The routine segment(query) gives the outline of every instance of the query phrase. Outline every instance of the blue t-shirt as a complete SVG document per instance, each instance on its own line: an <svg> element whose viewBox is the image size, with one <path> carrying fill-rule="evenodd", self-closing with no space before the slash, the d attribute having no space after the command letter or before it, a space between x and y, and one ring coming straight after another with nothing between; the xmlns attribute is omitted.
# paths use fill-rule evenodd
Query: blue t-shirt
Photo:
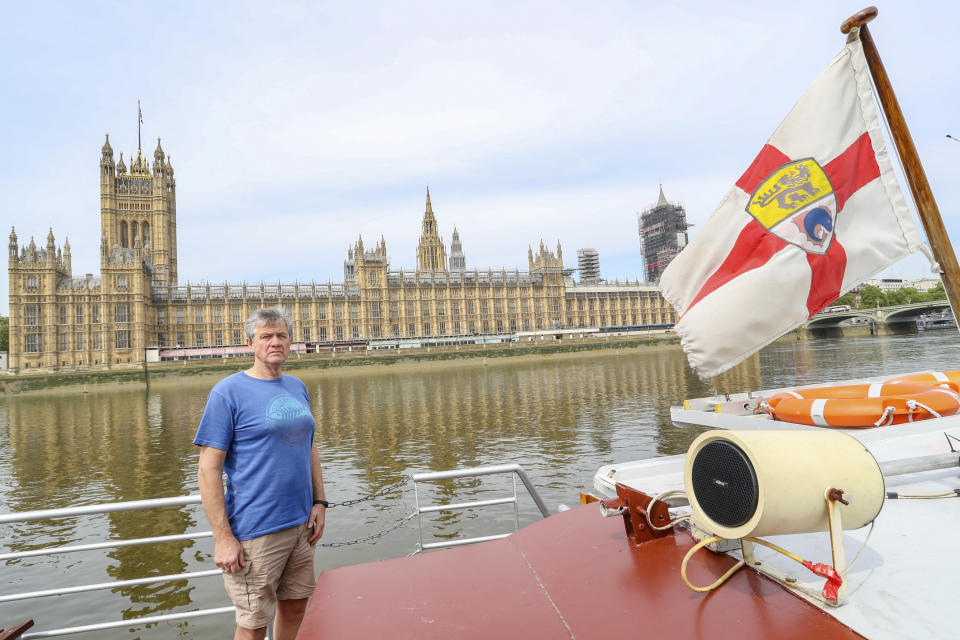
<svg viewBox="0 0 960 640"><path fill-rule="evenodd" d="M311 469L311 454L316 423L311 413L307 389L299 379L287 375L275 380L256 379L243 372L239 372L215 384L208 397L206 407L193 443L227 451L223 467L227 477L225 497L226 511L233 534L239 540L247 540L307 522L311 510L313 497Z"/></svg>

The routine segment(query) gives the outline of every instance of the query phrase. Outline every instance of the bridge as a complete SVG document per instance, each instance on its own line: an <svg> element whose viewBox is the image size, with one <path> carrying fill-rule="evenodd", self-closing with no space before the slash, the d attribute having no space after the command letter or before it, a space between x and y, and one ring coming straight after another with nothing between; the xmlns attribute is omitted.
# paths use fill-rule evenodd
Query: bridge
<svg viewBox="0 0 960 640"><path fill-rule="evenodd" d="M934 301L897 305L872 309L853 309L829 313L819 313L805 323L805 329L824 329L838 327L843 323L852 324L846 321L862 318L866 321L880 325L903 325L911 322L914 327L917 320L921 315L950 309L949 302L945 300Z"/></svg>

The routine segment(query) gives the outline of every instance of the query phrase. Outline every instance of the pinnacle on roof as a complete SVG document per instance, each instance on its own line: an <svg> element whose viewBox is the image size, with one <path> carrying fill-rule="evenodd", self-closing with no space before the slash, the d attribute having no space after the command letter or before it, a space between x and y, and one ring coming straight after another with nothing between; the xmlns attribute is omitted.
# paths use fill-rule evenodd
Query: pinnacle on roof
<svg viewBox="0 0 960 640"><path fill-rule="evenodd" d="M101 149L104 154L112 154L112 148L109 141L109 135L108 131L105 135L105 142Z"/></svg>
<svg viewBox="0 0 960 640"><path fill-rule="evenodd" d="M132 174L147 174L148 170L146 161L143 157L142 150L138 149L137 157L131 165L130 169Z"/></svg>
<svg viewBox="0 0 960 640"><path fill-rule="evenodd" d="M669 204L664 194L662 186L662 182L660 182L659 195L658 201L656 206L661 206Z"/></svg>
<svg viewBox="0 0 960 640"><path fill-rule="evenodd" d="M429 186L427 186L426 191L426 205L425 214L429 213L432 218L433 213L431 201L429 189Z"/></svg>

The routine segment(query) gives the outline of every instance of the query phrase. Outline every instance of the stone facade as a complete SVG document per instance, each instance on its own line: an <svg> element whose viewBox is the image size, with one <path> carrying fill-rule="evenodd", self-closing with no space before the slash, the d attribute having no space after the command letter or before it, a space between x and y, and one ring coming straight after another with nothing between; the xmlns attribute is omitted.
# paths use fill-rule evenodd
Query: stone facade
<svg viewBox="0 0 960 640"><path fill-rule="evenodd" d="M176 220L176 185L170 160L158 143L151 166L139 151L128 171L122 156L115 164L109 140L103 145L100 166L101 208L100 275L73 276L69 240L59 249L51 228L44 248L33 241L19 248L16 232L11 230L9 248L10 310L10 369L15 371L95 368L143 363L146 358L222 357L247 353L242 323L255 308L273 305L289 307L295 318L294 338L296 351L314 351L344 345L389 346L391 340L440 342L446 337L468 340L470 336L520 333L572 328L627 327L673 325L676 316L655 288L637 283L576 284L564 268L561 245L554 252L541 242L537 251L529 248L527 269L467 269L457 233L448 269L446 248L438 232L428 190L415 270L390 270L384 238L368 251L361 237L348 251L343 282L179 284L177 279Z"/></svg>

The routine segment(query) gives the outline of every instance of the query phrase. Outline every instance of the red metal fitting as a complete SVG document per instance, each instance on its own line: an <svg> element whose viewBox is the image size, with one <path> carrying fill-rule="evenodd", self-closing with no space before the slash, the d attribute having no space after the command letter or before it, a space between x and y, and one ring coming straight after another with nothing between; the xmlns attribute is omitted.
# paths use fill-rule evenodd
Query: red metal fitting
<svg viewBox="0 0 960 640"><path fill-rule="evenodd" d="M647 516L647 509L653 497L642 492L617 482L616 487L618 500L603 500L608 511L622 505L625 530L628 538L632 538L638 544L657 538L673 535L673 529L669 528L662 530L653 529L648 525ZM657 502L653 507L649 520L658 527L666 527L671 521L666 502Z"/></svg>

